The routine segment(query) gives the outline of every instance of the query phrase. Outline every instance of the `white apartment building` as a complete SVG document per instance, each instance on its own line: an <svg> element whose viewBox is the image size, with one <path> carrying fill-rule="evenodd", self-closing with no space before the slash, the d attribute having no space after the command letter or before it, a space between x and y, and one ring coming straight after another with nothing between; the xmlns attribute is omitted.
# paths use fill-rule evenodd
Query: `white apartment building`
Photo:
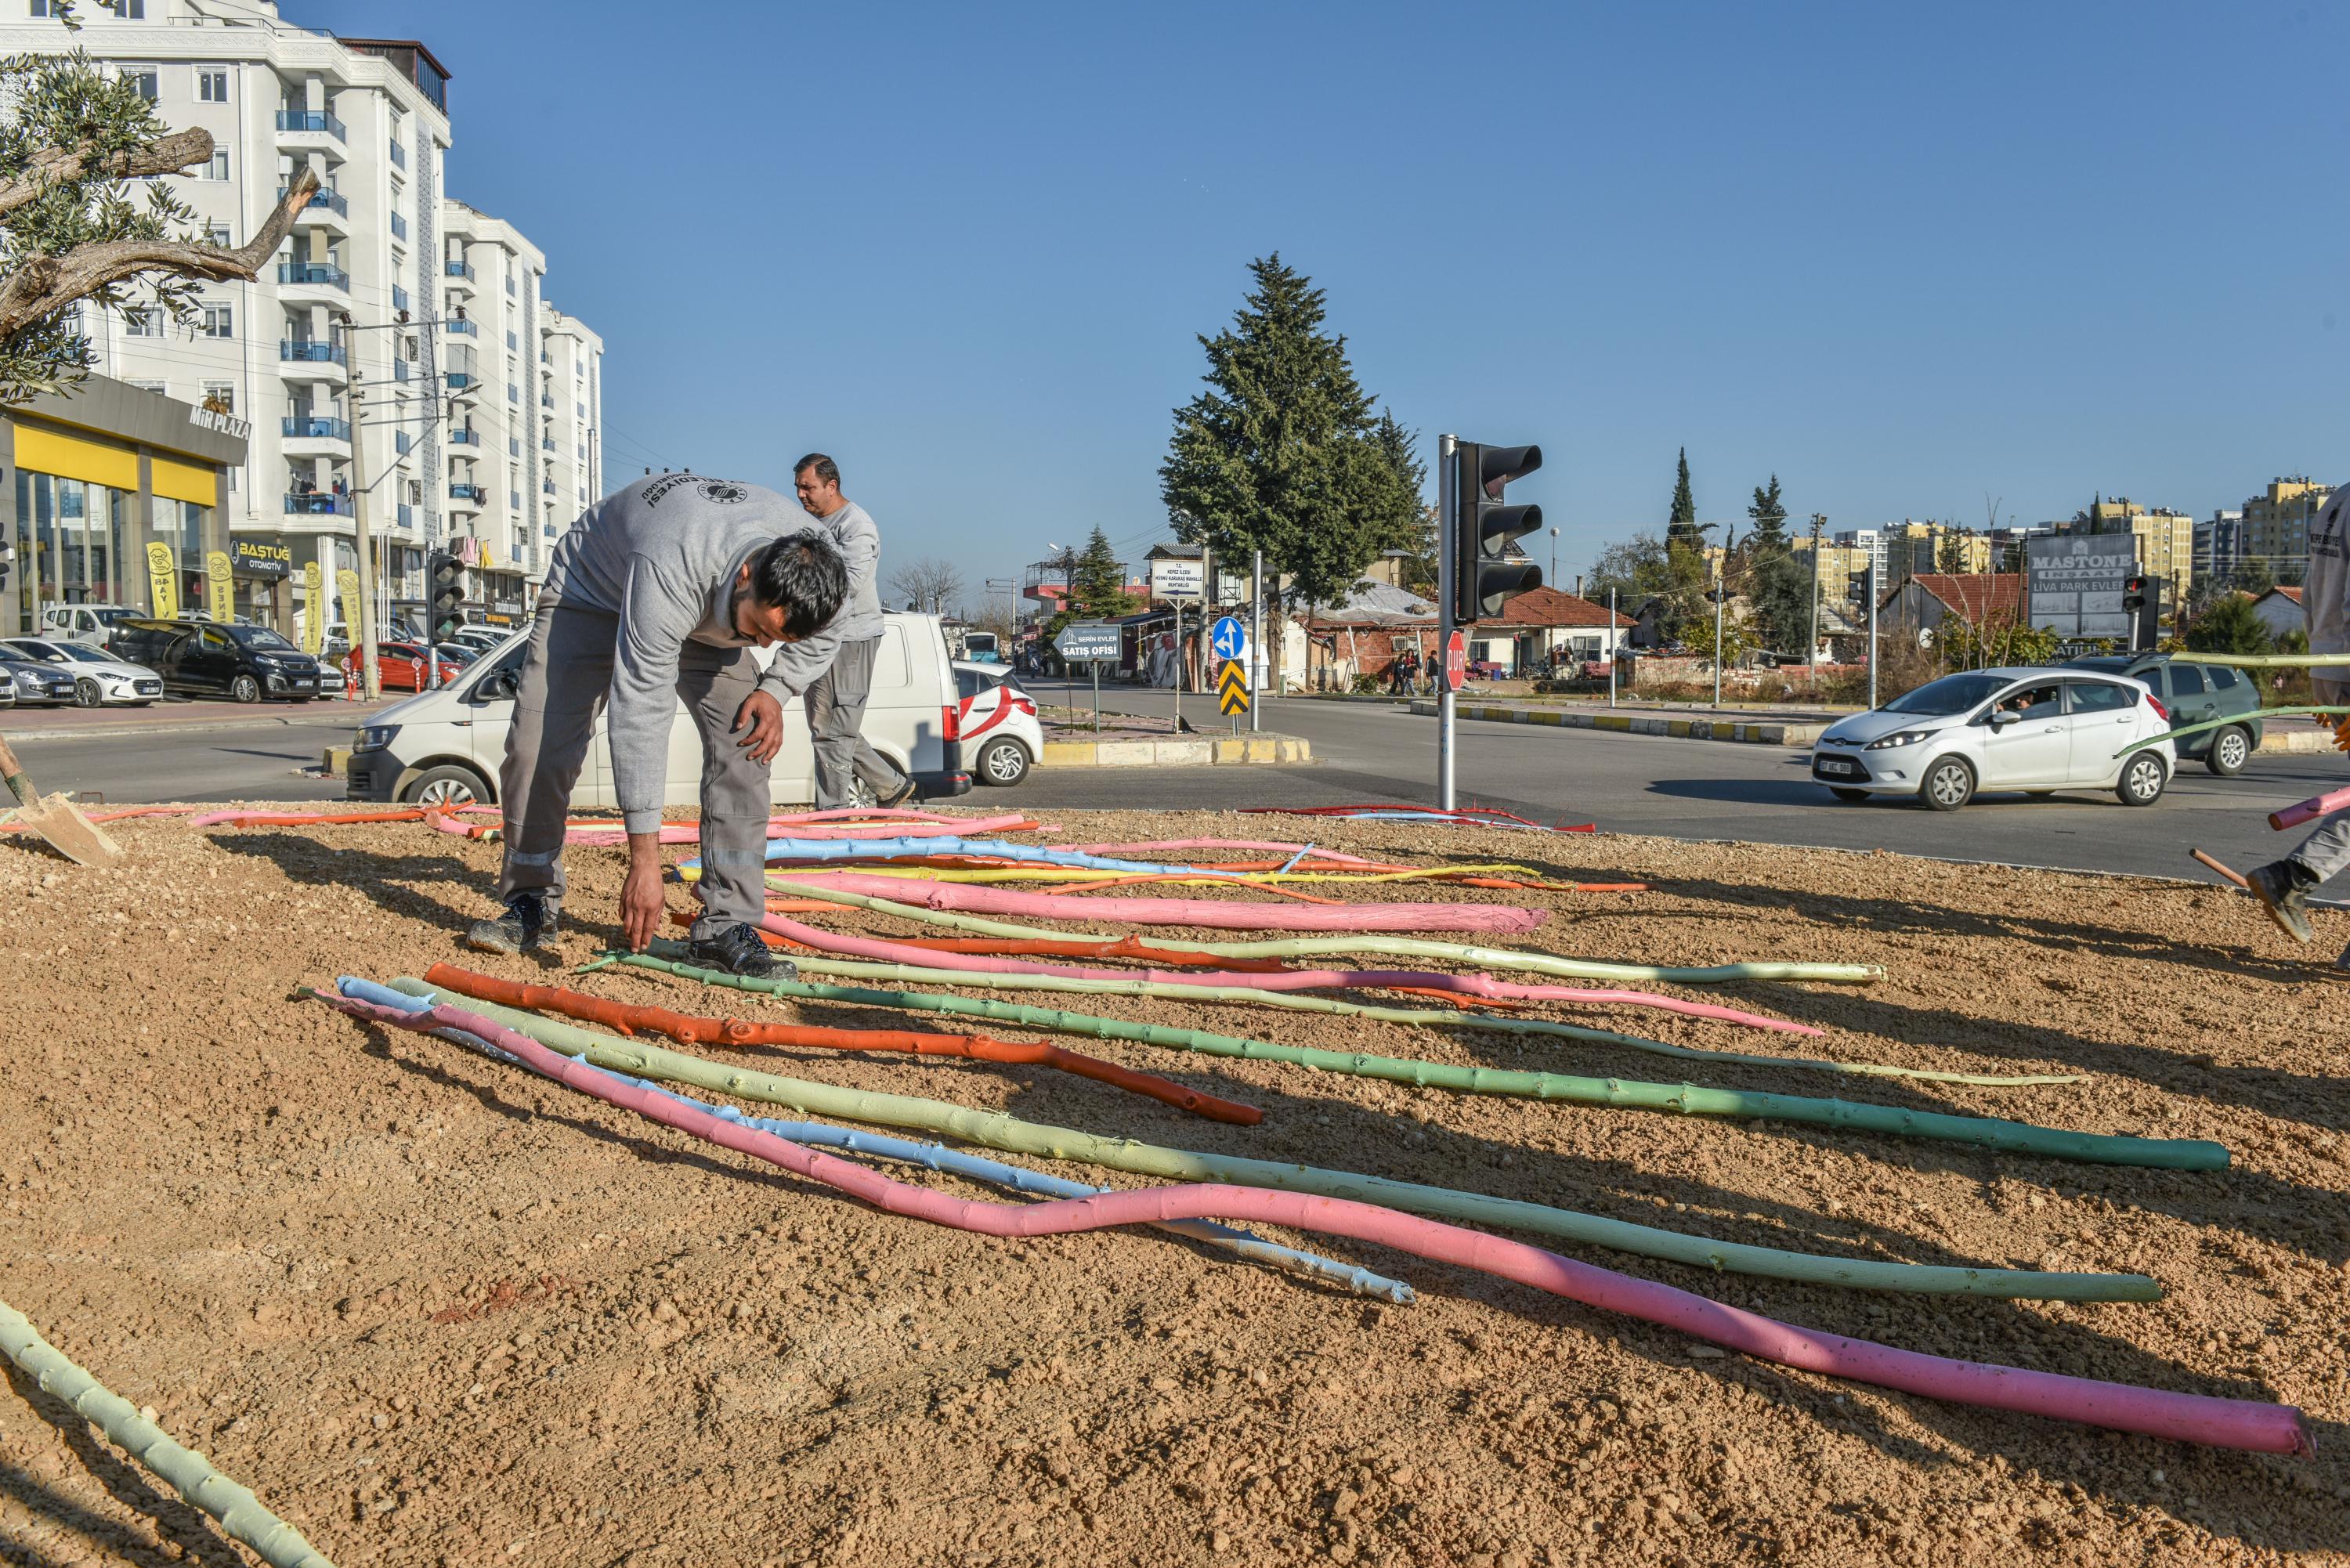
<svg viewBox="0 0 2350 1568"><path fill-rule="evenodd" d="M99 372L228 412L252 425L247 463L234 473L228 522L234 535L282 544L291 577L238 579L238 608L291 633L305 566L317 561L328 585L353 565L360 519L375 546L378 614L385 624L422 620L426 553L448 547L478 563L475 608L518 618L545 565L538 413L573 406L547 376L555 353L539 342L545 256L509 225L446 197L449 73L421 42L333 36L285 23L272 0L126 0L80 7L81 31L67 35L39 0L0 0L0 54L75 48L138 81L167 125L209 130L217 152L203 175L172 180L204 226L224 244L248 240L301 168L314 169L322 185L272 266L256 282L206 285L196 325L173 327L158 312L128 321L84 319ZM600 391L600 342L565 317L564 354L583 339L593 347L585 379ZM600 403L585 398L592 465L600 480Z"/></svg>

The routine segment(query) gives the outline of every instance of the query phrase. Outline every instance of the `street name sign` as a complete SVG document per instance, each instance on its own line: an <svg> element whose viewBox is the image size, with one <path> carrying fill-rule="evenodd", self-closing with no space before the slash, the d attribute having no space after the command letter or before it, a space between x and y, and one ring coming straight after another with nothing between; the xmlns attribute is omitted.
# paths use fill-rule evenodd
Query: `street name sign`
<svg viewBox="0 0 2350 1568"><path fill-rule="evenodd" d="M1066 660L1117 660L1121 655L1120 628L1113 622L1070 622L1055 638L1055 648Z"/></svg>

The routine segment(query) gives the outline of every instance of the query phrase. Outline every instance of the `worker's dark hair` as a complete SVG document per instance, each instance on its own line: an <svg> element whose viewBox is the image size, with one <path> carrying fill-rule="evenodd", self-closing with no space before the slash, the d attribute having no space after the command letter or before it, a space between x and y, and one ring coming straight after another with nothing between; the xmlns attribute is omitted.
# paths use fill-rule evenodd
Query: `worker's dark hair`
<svg viewBox="0 0 2350 1568"><path fill-rule="evenodd" d="M811 468L815 470L819 482L838 485L840 479L839 471L832 459L822 453L809 453L798 461L791 471L795 481L800 473Z"/></svg>
<svg viewBox="0 0 2350 1568"><path fill-rule="evenodd" d="M814 532L805 530L774 541L753 556L750 592L758 604L786 608L784 634L795 639L810 636L831 620L848 594L847 569L839 553L831 543Z"/></svg>

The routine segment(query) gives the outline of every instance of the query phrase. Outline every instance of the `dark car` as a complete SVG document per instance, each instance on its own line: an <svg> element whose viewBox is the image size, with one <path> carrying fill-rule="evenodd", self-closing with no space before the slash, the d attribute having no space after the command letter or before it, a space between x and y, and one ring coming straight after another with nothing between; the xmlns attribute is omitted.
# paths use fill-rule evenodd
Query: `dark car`
<svg viewBox="0 0 2350 1568"><path fill-rule="evenodd" d="M269 628L185 620L140 619L120 623L105 646L120 658L148 666L160 675L167 691L193 695L223 695L240 702L256 702L265 698L307 702L320 693L318 662Z"/></svg>
<svg viewBox="0 0 2350 1568"><path fill-rule="evenodd" d="M2230 777L2241 772L2261 741L2260 693L2254 678L2228 667L2175 662L2168 653L2088 655L2069 661L2071 667L2127 676L2144 682L2168 709L2174 728L2241 715L2245 722L2199 733L2173 742L2181 760L2200 759L2213 774Z"/></svg>
<svg viewBox="0 0 2350 1568"><path fill-rule="evenodd" d="M76 701L75 680L69 672L44 662L0 651L0 681L6 685L16 705L66 705Z"/></svg>

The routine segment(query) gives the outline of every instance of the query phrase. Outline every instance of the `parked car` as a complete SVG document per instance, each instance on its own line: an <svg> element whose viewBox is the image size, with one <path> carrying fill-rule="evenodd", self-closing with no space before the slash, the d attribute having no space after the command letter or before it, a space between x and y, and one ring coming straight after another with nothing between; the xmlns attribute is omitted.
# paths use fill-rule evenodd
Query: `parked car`
<svg viewBox="0 0 2350 1568"><path fill-rule="evenodd" d="M356 732L346 774L348 799L361 801L441 804L494 803L515 692L527 643L527 630L517 629L496 652L463 670L452 685L421 694L374 715ZM958 689L936 617L886 613L862 732L874 748L913 778L925 797L967 794L972 777L963 770ZM814 799L813 759L806 727L795 706L786 711L785 741L771 770L771 797L777 805L803 805ZM676 711L669 745L666 801L680 806L698 804L702 762L698 731L681 703ZM585 808L615 806L608 742L600 714L571 804ZM753 655L764 669L773 651L754 649Z"/></svg>
<svg viewBox="0 0 2350 1568"><path fill-rule="evenodd" d="M8 685L17 706L60 706L75 702L74 678L63 669L0 649L0 680Z"/></svg>
<svg viewBox="0 0 2350 1568"><path fill-rule="evenodd" d="M2070 660L2067 667L2126 675L2149 687L2168 710L2175 727L2240 716L2245 721L2173 742L2179 757L2201 760L2211 774L2229 778L2241 773L2261 742L2260 692L2256 679L2230 668L2176 662L2168 653L2150 652L2133 655L2090 655Z"/></svg>
<svg viewBox="0 0 2350 1568"><path fill-rule="evenodd" d="M1843 719L1825 731L1814 747L1812 775L1838 799L1856 802L1876 794L1915 797L1933 810L1956 811L1981 792L2015 790L2042 796L2064 788L2113 789L2126 805L2149 805L2160 796L2176 764L2168 712L2143 682L2125 676L2068 669L2005 668L1946 675L1870 711ZM2159 743L2116 756L2132 742L2153 738Z"/></svg>
<svg viewBox="0 0 2350 1568"><path fill-rule="evenodd" d="M377 644L377 657L381 690L420 691L452 681L464 667L460 662L445 656L436 659L437 680L427 679L424 649L419 643L389 641ZM344 666L347 680L355 683L362 679L359 656L356 649L345 656Z"/></svg>
<svg viewBox="0 0 2350 1568"><path fill-rule="evenodd" d="M102 643L116 624L137 617L137 612L125 607L110 604L54 604L42 607L36 633L46 640Z"/></svg>
<svg viewBox="0 0 2350 1568"><path fill-rule="evenodd" d="M105 646L119 659L150 668L161 677L166 692L225 696L239 702L255 703L266 698L307 702L319 694L318 662L270 628L182 619L133 619L119 622Z"/></svg>
<svg viewBox="0 0 2350 1568"><path fill-rule="evenodd" d="M959 735L976 783L1003 788L1019 784L1042 753L1044 736L1036 703L1006 666L971 659L955 661L952 668L959 698Z"/></svg>
<svg viewBox="0 0 2350 1568"><path fill-rule="evenodd" d="M460 628L452 635L453 642L470 647L477 652L495 650L514 633L514 628L504 628L484 625L470 625Z"/></svg>
<svg viewBox="0 0 2350 1568"><path fill-rule="evenodd" d="M145 706L160 699L164 691L160 675L148 668L117 659L102 648L91 643L21 638L0 642L0 651L65 670L74 681L76 701L86 708L109 704Z"/></svg>
<svg viewBox="0 0 2350 1568"><path fill-rule="evenodd" d="M435 650L443 659L455 663L462 667L475 662L487 649L470 641L442 641L435 644Z"/></svg>

